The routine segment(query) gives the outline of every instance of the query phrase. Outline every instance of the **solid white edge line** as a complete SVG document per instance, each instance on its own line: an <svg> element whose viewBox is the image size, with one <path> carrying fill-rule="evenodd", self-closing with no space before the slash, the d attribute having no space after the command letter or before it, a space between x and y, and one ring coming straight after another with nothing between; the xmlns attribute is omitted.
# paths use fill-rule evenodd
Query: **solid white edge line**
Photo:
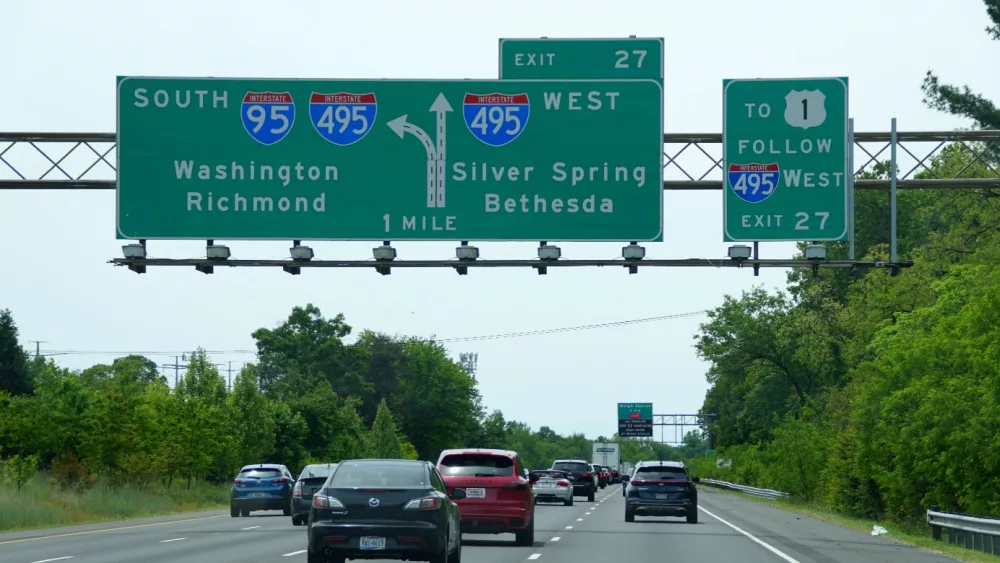
<svg viewBox="0 0 1000 563"><path fill-rule="evenodd" d="M62 557L39 560L32 563L48 563L57 561L61 561L73 558L75 556L64 556Z"/></svg>
<svg viewBox="0 0 1000 563"><path fill-rule="evenodd" d="M539 553L533 553L535 554L531 554L527 559L529 560L533 560L537 559L541 557L541 554Z"/></svg>
<svg viewBox="0 0 1000 563"><path fill-rule="evenodd" d="M742 534L748 538L789 563L800 563L800 562L767 543L757 538L753 535L746 531L723 519L704 508L700 506L697 507L708 515L736 531Z"/></svg>
<svg viewBox="0 0 1000 563"><path fill-rule="evenodd" d="M300 550L292 552L281 555L284 557L290 557L301 554L306 552L308 550Z"/></svg>

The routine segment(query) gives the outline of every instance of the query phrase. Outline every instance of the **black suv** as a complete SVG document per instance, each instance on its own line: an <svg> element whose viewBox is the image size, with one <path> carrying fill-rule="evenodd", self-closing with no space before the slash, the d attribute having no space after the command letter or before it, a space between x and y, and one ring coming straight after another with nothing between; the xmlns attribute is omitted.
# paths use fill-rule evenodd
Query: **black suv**
<svg viewBox="0 0 1000 563"><path fill-rule="evenodd" d="M588 501L594 502L597 488L597 477L593 474L593 469L588 462L581 460L556 460L550 469L566 472L569 476L570 480L573 485L573 492L574 496L586 496Z"/></svg>
<svg viewBox="0 0 1000 563"><path fill-rule="evenodd" d="M688 523L698 523L697 492L695 485L700 479L690 477L683 463L672 461L640 462L625 488L625 522L634 522L635 516L685 516Z"/></svg>

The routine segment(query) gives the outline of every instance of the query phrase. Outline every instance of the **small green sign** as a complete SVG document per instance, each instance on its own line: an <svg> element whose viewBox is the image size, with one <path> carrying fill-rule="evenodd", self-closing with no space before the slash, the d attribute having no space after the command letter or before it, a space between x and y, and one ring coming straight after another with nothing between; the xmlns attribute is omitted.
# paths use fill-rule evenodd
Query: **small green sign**
<svg viewBox="0 0 1000 563"><path fill-rule="evenodd" d="M637 419L653 419L653 403L618 403L618 419L628 419L632 418Z"/></svg>
<svg viewBox="0 0 1000 563"><path fill-rule="evenodd" d="M118 144L117 229L120 237L131 239L618 241L662 240L662 87L654 80L322 80L118 77Z"/></svg>
<svg viewBox="0 0 1000 563"><path fill-rule="evenodd" d="M664 79L664 38L502 38L499 42L500 61L499 78L507 79L655 79L662 87Z"/></svg>
<svg viewBox="0 0 1000 563"><path fill-rule="evenodd" d="M810 79L728 79L723 82L724 241L844 241L848 236L849 190L848 183L852 173L849 166L850 143L848 131L848 78L814 78Z"/></svg>

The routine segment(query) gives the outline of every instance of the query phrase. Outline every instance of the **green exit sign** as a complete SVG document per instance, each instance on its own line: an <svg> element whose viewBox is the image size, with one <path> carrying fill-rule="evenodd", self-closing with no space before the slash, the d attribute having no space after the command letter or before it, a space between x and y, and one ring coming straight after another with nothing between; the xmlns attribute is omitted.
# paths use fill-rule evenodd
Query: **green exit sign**
<svg viewBox="0 0 1000 563"><path fill-rule="evenodd" d="M618 420L627 419L652 420L653 416L653 407L652 403L618 403Z"/></svg>

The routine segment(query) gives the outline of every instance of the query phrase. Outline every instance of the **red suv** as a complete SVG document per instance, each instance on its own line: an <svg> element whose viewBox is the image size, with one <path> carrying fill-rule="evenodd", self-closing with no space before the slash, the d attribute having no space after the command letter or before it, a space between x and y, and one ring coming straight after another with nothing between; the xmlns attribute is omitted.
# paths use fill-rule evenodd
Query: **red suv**
<svg viewBox="0 0 1000 563"><path fill-rule="evenodd" d="M538 478L527 473L516 452L496 449L459 449L442 451L437 466L451 495L455 489L464 489L465 497L454 501L459 505L461 516L461 532L466 533L498 534L513 532L516 536L515 544L522 546L531 546L534 542L534 496L532 485Z"/></svg>

